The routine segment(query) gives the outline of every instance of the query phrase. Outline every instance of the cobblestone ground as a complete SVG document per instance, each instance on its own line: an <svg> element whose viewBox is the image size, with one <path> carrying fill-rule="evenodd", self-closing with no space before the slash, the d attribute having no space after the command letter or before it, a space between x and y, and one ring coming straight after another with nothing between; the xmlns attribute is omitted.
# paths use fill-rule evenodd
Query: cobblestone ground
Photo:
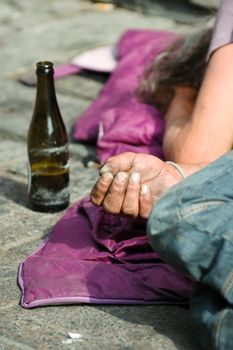
<svg viewBox="0 0 233 350"><path fill-rule="evenodd" d="M20 293L16 282L17 268L22 259L32 251L42 241L61 214L43 214L32 212L27 208L26 133L31 116L35 97L35 89L20 84L17 80L22 75L32 74L36 61L47 58L59 64L88 49L102 45L115 43L121 33L128 28L156 28L186 32L206 19L202 14L181 11L183 9L169 11L158 3L153 16L147 17L141 14L123 9L116 9L109 7L106 13L101 6L85 1L65 0L1 0L0 21L0 45L1 49L0 66L0 215L1 222L0 229L0 289L1 293L0 306L0 349L8 350L17 349L27 350L38 349L42 350L51 349L112 350L116 349L123 350L169 350L182 349L189 350L196 349L192 339L192 325L188 310L176 307L160 306L137 307L127 306L66 306L50 307L26 310L19 306ZM56 82L57 96L66 125L70 129L77 117L97 95L103 83L102 77L71 76ZM83 167L82 159L92 150L77 144L72 144L71 202L77 200L89 191L97 177L97 171ZM67 344L68 331L82 334L84 341Z"/></svg>

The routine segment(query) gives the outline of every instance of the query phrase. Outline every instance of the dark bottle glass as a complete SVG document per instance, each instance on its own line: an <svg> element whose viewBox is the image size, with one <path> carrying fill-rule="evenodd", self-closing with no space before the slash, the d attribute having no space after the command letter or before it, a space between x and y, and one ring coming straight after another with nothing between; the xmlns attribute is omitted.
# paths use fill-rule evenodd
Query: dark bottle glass
<svg viewBox="0 0 233 350"><path fill-rule="evenodd" d="M56 97L53 75L53 63L46 61L38 62L36 71L37 77L37 90L34 111L28 133L27 143L29 164L29 205L34 210L44 212L57 212L67 207L69 203L69 156L68 137L66 129L60 113Z"/></svg>

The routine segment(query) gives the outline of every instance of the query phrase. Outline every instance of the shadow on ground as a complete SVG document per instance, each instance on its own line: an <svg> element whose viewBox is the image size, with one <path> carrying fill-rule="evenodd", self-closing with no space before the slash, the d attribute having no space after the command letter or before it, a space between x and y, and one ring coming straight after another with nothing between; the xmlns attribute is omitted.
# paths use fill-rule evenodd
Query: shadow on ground
<svg viewBox="0 0 233 350"><path fill-rule="evenodd" d="M15 203L24 207L27 207L28 205L27 185L26 184L13 179L2 176L0 176L0 194L9 200L15 202Z"/></svg>
<svg viewBox="0 0 233 350"><path fill-rule="evenodd" d="M153 327L156 332L162 334L169 339L176 345L177 349L183 350L184 349L195 350L199 350L198 346L194 343L190 345L190 339L192 339L195 332L195 328L191 320L188 305L181 306L169 305L171 306L155 305L141 307L140 305L136 306L109 305L107 306L97 306L103 311L110 315L123 320L130 324Z"/></svg>

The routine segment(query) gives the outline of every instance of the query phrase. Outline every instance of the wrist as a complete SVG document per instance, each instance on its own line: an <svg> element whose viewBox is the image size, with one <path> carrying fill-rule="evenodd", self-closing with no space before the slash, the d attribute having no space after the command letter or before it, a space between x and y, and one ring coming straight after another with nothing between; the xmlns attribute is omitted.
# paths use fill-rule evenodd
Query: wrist
<svg viewBox="0 0 233 350"><path fill-rule="evenodd" d="M197 163L191 164L178 164L174 162L168 161L164 162L167 164L168 164L170 171L172 168L173 174L176 174L176 177L179 176L180 181L189 176L199 171L205 167L210 163L208 162Z"/></svg>
<svg viewBox="0 0 233 350"><path fill-rule="evenodd" d="M174 162L170 161L166 161L165 163L170 165L173 169L175 169L178 174L180 175L181 179L184 179L186 176L185 172L181 166Z"/></svg>

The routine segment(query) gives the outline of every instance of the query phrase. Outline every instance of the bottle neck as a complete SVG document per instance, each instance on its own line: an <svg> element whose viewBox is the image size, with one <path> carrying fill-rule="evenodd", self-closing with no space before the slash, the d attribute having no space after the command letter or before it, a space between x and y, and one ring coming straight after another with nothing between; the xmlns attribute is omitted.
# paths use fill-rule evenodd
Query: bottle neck
<svg viewBox="0 0 233 350"><path fill-rule="evenodd" d="M53 75L53 71L48 71L50 72L37 72L37 84L36 101L36 105L41 105L39 106L46 105L51 105L57 104L55 90Z"/></svg>
<svg viewBox="0 0 233 350"><path fill-rule="evenodd" d="M58 109L58 105L57 103L55 90L53 74L54 74L53 67L53 63L48 61L42 61L37 63L37 67L36 71L37 77L37 85L36 100L35 107L38 111L47 110L47 111L51 109L51 107Z"/></svg>

